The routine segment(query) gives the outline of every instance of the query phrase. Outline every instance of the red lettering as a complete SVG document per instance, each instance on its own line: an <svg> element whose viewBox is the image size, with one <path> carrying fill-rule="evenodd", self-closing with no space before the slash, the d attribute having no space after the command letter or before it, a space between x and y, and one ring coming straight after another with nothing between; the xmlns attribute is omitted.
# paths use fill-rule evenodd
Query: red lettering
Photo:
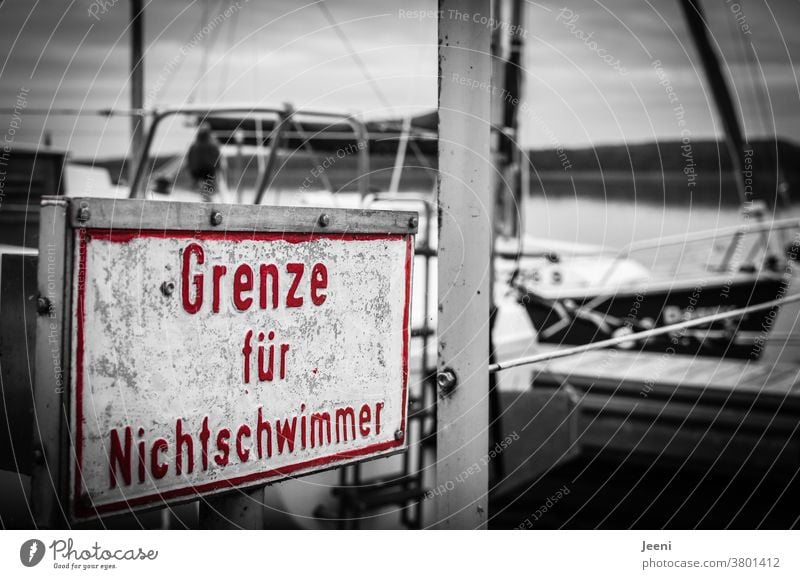
<svg viewBox="0 0 800 579"><path fill-rule="evenodd" d="M285 380L286 360L286 355L289 349L289 344L281 344L280 349L281 360L280 361L280 378Z"/></svg>
<svg viewBox="0 0 800 579"><path fill-rule="evenodd" d="M336 409L335 416L337 443L339 443L343 437L345 443L348 439L347 429L348 417L350 420L352 439L356 438L356 422L354 409L348 406L342 409ZM342 428L340 430L340 424Z"/></svg>
<svg viewBox="0 0 800 579"><path fill-rule="evenodd" d="M263 458L262 445L262 433L266 431L267 437L267 456L268 458L272 456L272 429L269 422L263 420L262 411L262 407L258 407L257 428L256 432L257 442L257 450L259 459Z"/></svg>
<svg viewBox="0 0 800 579"><path fill-rule="evenodd" d="M230 430L226 428L222 428L218 433L216 441L217 443L217 447L220 452L219 454L215 455L214 459L217 464L221 466L227 465L229 461L229 456L230 448L228 442L230 435Z"/></svg>
<svg viewBox="0 0 800 579"><path fill-rule="evenodd" d="M311 299L314 305L319 306L326 301L327 295L319 293L319 290L327 289L328 279L328 274L326 266L322 263L318 263L313 266L311 277Z"/></svg>
<svg viewBox="0 0 800 579"><path fill-rule="evenodd" d="M310 418L311 437L311 448L315 446L317 437L319 440L319 445L324 444L324 436L323 425L326 429L327 437L327 444L331 444L331 417L329 412L323 412L319 413L313 413Z"/></svg>
<svg viewBox="0 0 800 579"><path fill-rule="evenodd" d="M212 309L217 314L220 310L220 281L227 271L227 267L223 265L214 265L212 269L213 273L213 286Z"/></svg>
<svg viewBox="0 0 800 579"><path fill-rule="evenodd" d="M111 443L109 462L110 472L110 488L115 488L118 484L116 472L119 467L123 481L127 485L131 485L131 457L132 435L131 427L126 426L124 433L124 452L117 430L113 429L110 433Z"/></svg>
<svg viewBox="0 0 800 579"><path fill-rule="evenodd" d="M193 444L193 440L190 434L183 432L183 423L181 418L178 418L176 424L176 474L180 476L183 472L183 446L186 445L188 449L188 465L187 474L191 474L193 470L194 465Z"/></svg>
<svg viewBox="0 0 800 579"><path fill-rule="evenodd" d="M162 451L166 452L168 449L168 442L162 438L158 438L153 444L150 455L150 469L154 478L159 479L163 478L167 473L168 469L168 465L166 462L162 463L159 462L159 452Z"/></svg>
<svg viewBox="0 0 800 579"><path fill-rule="evenodd" d="M145 481L145 474L146 469L145 462L145 443L143 440L138 443L138 479L141 484ZM138 436L141 438L144 434L144 428L140 427L138 430Z"/></svg>
<svg viewBox="0 0 800 579"><path fill-rule="evenodd" d="M201 442L201 455L202 467L204 471L208 469L208 443L210 436L210 430L208 426L208 418L209 417L205 416L202 421L202 425L199 437Z"/></svg>
<svg viewBox="0 0 800 579"><path fill-rule="evenodd" d="M371 419L371 412L369 404L364 404L361 409L359 413L359 431L362 436L368 436L370 433L370 428L369 423Z"/></svg>
<svg viewBox="0 0 800 579"><path fill-rule="evenodd" d="M284 421L283 428L280 420L276 420L276 426L278 446L278 452L282 454L284 446L288 446L288 452L293 452L295 440L295 435L297 418L293 417L290 424L288 419Z"/></svg>
<svg viewBox="0 0 800 579"><path fill-rule="evenodd" d="M243 369L244 377L244 383L249 385L250 379L250 356L252 352L251 339L253 335L253 331L249 330L245 337L245 342L242 351L244 357L243 360L244 365Z"/></svg>
<svg viewBox="0 0 800 579"><path fill-rule="evenodd" d="M305 449L307 445L306 444L306 417L304 413L305 411L305 404L301 404L301 449Z"/></svg>
<svg viewBox="0 0 800 579"><path fill-rule="evenodd" d="M261 343L258 348L258 375L260 381L272 381L274 376L274 357L275 349L274 344L269 346L269 361L268 366L265 366L264 361L265 348ZM262 331L258 337L260 342L264 340L264 335ZM270 331L268 340L272 340L274 337L274 332Z"/></svg>
<svg viewBox="0 0 800 579"><path fill-rule="evenodd" d="M203 248L198 243L191 243L183 250L182 269L182 303L184 310L190 314L195 314L200 310L203 300L203 274L199 273L193 276L191 282L189 281L190 267L190 262L193 255L197 255L197 264L203 264L205 260ZM190 286L194 285L194 298L191 297L191 293Z"/></svg>
<svg viewBox="0 0 800 579"><path fill-rule="evenodd" d="M253 272L251 268L248 264L242 264L237 267L234 275L233 296L234 304L238 310L245 311L250 307L253 301L252 297L242 298L242 293L252 291L253 287Z"/></svg>
<svg viewBox="0 0 800 579"><path fill-rule="evenodd" d="M375 416L375 434L378 435L380 434L380 428L381 424L380 419L380 415L381 411L384 406L383 402L376 403Z"/></svg>
<svg viewBox="0 0 800 579"><path fill-rule="evenodd" d="M249 448L243 447L242 442L242 438L245 437L249 438L251 435L251 430L246 424L242 424L239 428L237 432L236 439L236 448L237 454L239 458L242 462L246 462L248 460L250 452Z"/></svg>
<svg viewBox="0 0 800 579"><path fill-rule="evenodd" d="M272 264L262 264L259 269L260 285L260 307L263 309L267 309L267 275L271 277L272 285L271 283L272 309L277 309L279 301L278 278L278 270L276 265Z"/></svg>
<svg viewBox="0 0 800 579"><path fill-rule="evenodd" d="M288 273L292 274L294 276L286 298L286 307L301 307L304 300L302 296L297 296L296 293L301 281L305 266L303 263L288 263L286 267Z"/></svg>

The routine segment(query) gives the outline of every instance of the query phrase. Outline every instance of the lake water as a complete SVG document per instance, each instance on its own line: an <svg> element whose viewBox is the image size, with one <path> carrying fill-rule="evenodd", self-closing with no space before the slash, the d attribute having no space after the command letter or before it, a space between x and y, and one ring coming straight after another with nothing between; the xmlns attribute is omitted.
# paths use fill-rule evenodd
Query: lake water
<svg viewBox="0 0 800 579"><path fill-rule="evenodd" d="M524 206L525 230L528 235L566 241L601 245L616 249L635 241L735 225L742 223L741 213L734 207L715 207L699 206L691 207L671 206L596 199L582 199L562 197L529 197Z"/></svg>

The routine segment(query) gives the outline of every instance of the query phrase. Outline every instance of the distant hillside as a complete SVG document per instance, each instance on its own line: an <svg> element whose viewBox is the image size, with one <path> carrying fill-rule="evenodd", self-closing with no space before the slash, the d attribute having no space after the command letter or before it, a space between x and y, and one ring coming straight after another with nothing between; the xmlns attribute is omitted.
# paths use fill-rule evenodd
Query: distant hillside
<svg viewBox="0 0 800 579"><path fill-rule="evenodd" d="M560 152L553 150L534 150L529 152L532 166L531 175L532 193L559 196L587 196L621 200L633 200L672 204L734 205L740 203L730 159L724 143L713 141L693 141L687 146L678 141L668 141L629 145L606 145L593 148L566 149ZM789 195L794 197L800 189L800 147L788 141L756 141L751 143L753 153L751 157L754 197L772 200L776 195L779 165L789 186Z"/></svg>
<svg viewBox="0 0 800 579"><path fill-rule="evenodd" d="M713 141L690 142L690 149L678 141L669 141L629 145L606 145L590 148L528 151L531 162L531 195L588 197L672 205L702 204L707 206L736 205L740 203L729 157L724 143ZM756 141L752 143L753 197L771 200L776 197L779 165L789 188L787 194L791 198L800 197L800 148L787 141ZM274 185L284 189L305 187L312 190L323 187L322 179L312 176L316 165L304 152L297 152L288 159L282 159ZM409 150L400 186L404 191L429 191L435 182L436 159L432 156L425 156L426 163L420 163ZM326 164L326 173L335 189L353 190L357 188L357 167L355 154L340 158L320 151L317 161ZM394 154L372 154L370 188L374 190L387 190L390 183L394 160ZM122 159L86 160L75 162L107 167L115 183L127 173ZM257 174L256 162L245 159L247 168L242 179L246 187L254 186ZM183 170L176 178L185 185L188 178ZM170 158L160 158L153 163L157 168Z"/></svg>

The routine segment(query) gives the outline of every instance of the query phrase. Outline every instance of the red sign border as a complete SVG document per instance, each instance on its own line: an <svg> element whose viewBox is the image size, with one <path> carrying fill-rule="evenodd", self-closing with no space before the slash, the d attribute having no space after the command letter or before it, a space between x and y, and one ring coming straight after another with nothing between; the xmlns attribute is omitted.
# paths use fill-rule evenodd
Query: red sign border
<svg viewBox="0 0 800 579"><path fill-rule="evenodd" d="M86 228L78 230L79 263L76 272L78 276L86 273L87 245L93 239L124 243L139 238L161 238L238 241L283 241L291 243L301 243L322 239L332 239L340 241L399 240L406 239L405 282L405 297L403 321L402 372L402 407L401 426L403 434L400 438L288 465L283 467L180 488L105 504L88 506L81 501L82 490L83 418L82 400L83 394L85 283L78 283L76 310L75 428L75 437L73 513L76 518L82 519L91 518L98 515L124 512L125 508L164 505L168 500L223 489L235 489L260 480L278 480L302 469L317 466L333 466L337 463L405 445L407 430L409 332L411 289L411 276L414 251L412 234L335 234L315 233L229 232L174 230L119 230Z"/></svg>

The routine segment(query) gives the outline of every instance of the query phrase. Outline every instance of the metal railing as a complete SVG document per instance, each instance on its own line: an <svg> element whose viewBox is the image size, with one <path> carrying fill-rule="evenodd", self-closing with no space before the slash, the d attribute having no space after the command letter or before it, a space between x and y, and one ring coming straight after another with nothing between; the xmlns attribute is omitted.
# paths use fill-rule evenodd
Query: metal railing
<svg viewBox="0 0 800 579"><path fill-rule="evenodd" d="M255 203L260 204L264 194L269 186L286 127L298 117L338 119L347 123L352 127L355 140L358 144L358 157L359 191L364 198L369 191L369 135L365 124L352 115L330 112L307 110L296 110L289 106L280 107L257 107L235 106L227 107L188 106L152 112L152 118L131 184L129 198L137 198L141 196L151 149L159 126L165 119L174 116L194 116L202 120L216 115L273 116L277 121L269 136L270 151L266 167L259 177L256 189Z"/></svg>

